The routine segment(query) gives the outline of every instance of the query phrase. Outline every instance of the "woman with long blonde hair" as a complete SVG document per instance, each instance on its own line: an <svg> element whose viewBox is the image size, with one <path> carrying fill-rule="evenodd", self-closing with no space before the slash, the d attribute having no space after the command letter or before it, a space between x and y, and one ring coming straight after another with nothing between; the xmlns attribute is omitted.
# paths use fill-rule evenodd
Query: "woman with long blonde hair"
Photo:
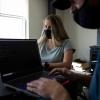
<svg viewBox="0 0 100 100"><path fill-rule="evenodd" d="M57 67L66 67L70 69L71 67L73 56L73 48L69 38L64 28L64 26L61 19L58 15L50 14L52 15L49 15L44 19L43 24L43 28L40 38L39 37L38 42L40 53L41 59L44 67L51 69Z"/></svg>

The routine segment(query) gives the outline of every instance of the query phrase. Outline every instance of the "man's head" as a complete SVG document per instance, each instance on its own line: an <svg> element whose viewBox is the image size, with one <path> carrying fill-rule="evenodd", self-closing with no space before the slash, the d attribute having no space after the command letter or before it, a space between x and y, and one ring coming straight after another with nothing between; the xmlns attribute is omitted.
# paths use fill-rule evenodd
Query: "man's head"
<svg viewBox="0 0 100 100"><path fill-rule="evenodd" d="M54 8L62 10L64 10L68 9L71 5L71 4L70 0L53 0L52 4Z"/></svg>
<svg viewBox="0 0 100 100"><path fill-rule="evenodd" d="M96 29L96 28L100 28L100 0L54 0L53 3L53 5L56 9L63 10L69 9L73 14L74 21L81 26L85 28Z"/></svg>
<svg viewBox="0 0 100 100"><path fill-rule="evenodd" d="M72 13L73 12L75 12L73 11L80 9L84 3L86 1L84 0L54 0L52 4L53 4L53 5L56 9L63 10L70 9Z"/></svg>

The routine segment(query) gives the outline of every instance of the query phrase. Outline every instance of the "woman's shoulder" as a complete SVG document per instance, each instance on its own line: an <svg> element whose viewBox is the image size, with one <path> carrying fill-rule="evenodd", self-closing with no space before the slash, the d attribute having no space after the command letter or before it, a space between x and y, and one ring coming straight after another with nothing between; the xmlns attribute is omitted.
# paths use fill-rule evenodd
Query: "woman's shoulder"
<svg viewBox="0 0 100 100"><path fill-rule="evenodd" d="M74 50L71 40L72 39L65 39L63 43L63 47L66 49L72 49L73 51L74 52L75 52L75 48Z"/></svg>

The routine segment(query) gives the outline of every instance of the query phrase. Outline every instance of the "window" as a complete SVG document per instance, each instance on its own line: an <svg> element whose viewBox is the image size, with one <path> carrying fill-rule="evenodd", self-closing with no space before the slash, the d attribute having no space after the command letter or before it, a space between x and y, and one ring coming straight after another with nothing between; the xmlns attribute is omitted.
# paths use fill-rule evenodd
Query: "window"
<svg viewBox="0 0 100 100"><path fill-rule="evenodd" d="M28 6L27 8L28 4L28 0L0 0L0 38L28 38L27 27L27 18L28 20L27 16L28 12Z"/></svg>
<svg viewBox="0 0 100 100"><path fill-rule="evenodd" d="M26 31L25 23L25 19L23 17L19 16L10 15L4 14L0 14L0 38L26 38L26 33L25 29Z"/></svg>

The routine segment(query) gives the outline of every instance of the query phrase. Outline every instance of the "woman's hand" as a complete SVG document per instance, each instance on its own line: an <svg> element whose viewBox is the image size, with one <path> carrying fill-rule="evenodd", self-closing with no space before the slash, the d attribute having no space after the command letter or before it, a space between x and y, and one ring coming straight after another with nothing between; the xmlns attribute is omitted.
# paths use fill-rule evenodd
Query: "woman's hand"
<svg viewBox="0 0 100 100"><path fill-rule="evenodd" d="M65 68L56 68L52 69L52 71L48 74L52 75L50 74L63 74L67 73L69 69Z"/></svg>
<svg viewBox="0 0 100 100"><path fill-rule="evenodd" d="M40 79L33 81L32 81L28 83L27 84L27 90L32 91L30 92L34 92L40 95L40 96L52 98L50 99L55 100L65 100L65 99L64 99L62 98L66 98L67 95L68 97L69 98L69 96L66 90L65 91L64 87L55 80L53 80L45 78L40 78ZM66 99L66 100L71 100L70 99Z"/></svg>
<svg viewBox="0 0 100 100"><path fill-rule="evenodd" d="M47 62L43 63L42 64L43 70L47 71L51 70L49 67L49 63Z"/></svg>

